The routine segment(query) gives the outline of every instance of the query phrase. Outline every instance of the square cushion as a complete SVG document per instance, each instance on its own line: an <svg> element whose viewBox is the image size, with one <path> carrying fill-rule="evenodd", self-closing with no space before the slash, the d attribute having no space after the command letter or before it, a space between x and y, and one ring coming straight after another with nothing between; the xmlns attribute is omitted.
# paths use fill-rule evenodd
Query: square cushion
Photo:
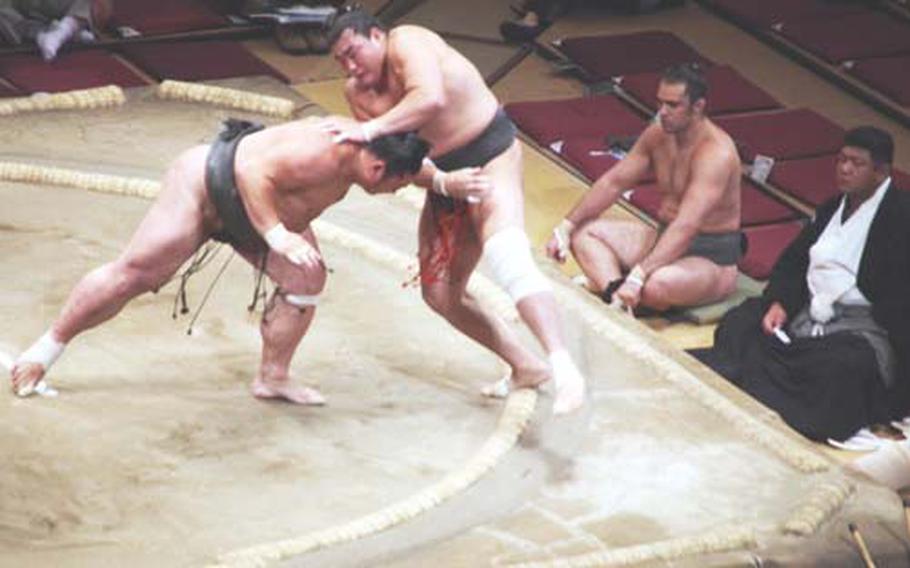
<svg viewBox="0 0 910 568"><path fill-rule="evenodd" d="M222 15L214 11L202 0L116 0L112 3L114 7L108 27L114 28L128 26L143 35L157 35L179 33L198 30L220 28L229 25L229 21Z"/></svg>
<svg viewBox="0 0 910 568"><path fill-rule="evenodd" d="M838 63L850 60L877 57L883 57L910 53L910 23L881 12L868 11L828 20L809 19L787 24L779 31L782 35L795 44L831 63Z"/></svg>
<svg viewBox="0 0 910 568"><path fill-rule="evenodd" d="M693 48L673 34L661 31L645 31L631 34L586 36L561 39L558 45L559 49L573 62L581 67L595 81L604 81L628 74L662 70L673 63L699 62L707 66L711 63Z"/></svg>
<svg viewBox="0 0 910 568"><path fill-rule="evenodd" d="M34 54L19 54L0 57L0 76L25 93L46 92L58 92L79 89L93 88L113 84L126 88L147 85L148 82L115 56L99 50L81 50L61 53L54 61L46 62L39 56Z"/></svg>
<svg viewBox="0 0 910 568"><path fill-rule="evenodd" d="M510 103L505 106L505 110L518 127L543 147L570 137L584 135L605 137L609 135L635 135L645 128L645 120L630 109L615 96L607 95L557 100Z"/></svg>
<svg viewBox="0 0 910 568"><path fill-rule="evenodd" d="M830 19L867 10L861 3L841 2L836 2L828 0L708 0L709 4L727 16L746 26L761 29L784 25L791 22L809 19Z"/></svg>
<svg viewBox="0 0 910 568"><path fill-rule="evenodd" d="M707 110L709 115L715 115L777 109L782 107L773 97L737 72L732 66L716 66L707 68L705 75L709 87L707 99L708 103ZM657 107L656 95L662 71L625 75L620 82L621 88L652 111L656 111Z"/></svg>
<svg viewBox="0 0 910 568"><path fill-rule="evenodd" d="M899 105L910 108L910 54L892 57L867 59L856 61L848 68L848 72L872 88L893 100Z"/></svg>
<svg viewBox="0 0 910 568"><path fill-rule="evenodd" d="M732 136L739 146L743 161L752 162L756 154L768 155L776 160L792 159L829 154L839 151L845 131L829 120L809 109L793 109L779 112L718 117L715 122Z"/></svg>
<svg viewBox="0 0 910 568"><path fill-rule="evenodd" d="M746 253L739 263L739 267L742 272L753 278L760 280L765 280L769 277L776 262L784 250L796 237L804 227L804 221L791 221L789 222L757 226L744 229L748 242L748 248Z"/></svg>
<svg viewBox="0 0 910 568"><path fill-rule="evenodd" d="M121 46L121 51L126 58L147 73L158 80L171 79L187 81L201 81L255 75L271 75L287 83L286 77L250 52L240 42L207 40L207 41L154 43L139 43Z"/></svg>
<svg viewBox="0 0 910 568"><path fill-rule="evenodd" d="M579 170L589 181L594 182L621 160L610 152L609 153L605 136L580 135L566 138L561 147L559 154L567 162ZM647 183L655 181L654 174L650 172L642 182Z"/></svg>

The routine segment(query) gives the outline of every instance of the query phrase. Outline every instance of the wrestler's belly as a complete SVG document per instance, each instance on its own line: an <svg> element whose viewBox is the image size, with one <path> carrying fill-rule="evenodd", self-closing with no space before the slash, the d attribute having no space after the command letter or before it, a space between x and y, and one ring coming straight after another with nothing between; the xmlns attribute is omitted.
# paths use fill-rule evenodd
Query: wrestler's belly
<svg viewBox="0 0 910 568"><path fill-rule="evenodd" d="M431 156L439 156L466 145L480 136L493 119L498 108L494 100L492 105L484 105L477 109L470 107L449 113L446 116L432 122L418 132L418 133L432 145Z"/></svg>

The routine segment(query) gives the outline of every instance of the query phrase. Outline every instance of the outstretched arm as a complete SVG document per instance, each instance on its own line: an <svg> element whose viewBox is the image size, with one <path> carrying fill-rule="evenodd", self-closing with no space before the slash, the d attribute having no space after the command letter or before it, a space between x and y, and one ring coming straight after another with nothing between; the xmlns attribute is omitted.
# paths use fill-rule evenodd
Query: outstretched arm
<svg viewBox="0 0 910 568"><path fill-rule="evenodd" d="M574 229L596 218L616 202L622 191L632 188L645 177L651 166L650 149L650 127L642 135L630 151L622 160L600 177L553 231L553 235L546 246L546 251L549 256L560 262L564 261L568 254L569 239Z"/></svg>

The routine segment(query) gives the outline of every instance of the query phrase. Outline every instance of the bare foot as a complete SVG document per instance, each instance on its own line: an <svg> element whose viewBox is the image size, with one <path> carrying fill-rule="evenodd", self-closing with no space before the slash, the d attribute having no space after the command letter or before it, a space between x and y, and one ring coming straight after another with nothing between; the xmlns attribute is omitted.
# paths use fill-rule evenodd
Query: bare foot
<svg viewBox="0 0 910 568"><path fill-rule="evenodd" d="M26 397L32 394L45 375L45 369L40 363L32 362L24 362L15 364L11 370L11 384L13 392L18 396L22 397Z"/></svg>
<svg viewBox="0 0 910 568"><path fill-rule="evenodd" d="M320 406L325 404L325 399L321 393L315 389L301 385L295 385L288 381L277 382L266 381L258 377L252 382L251 391L254 396L261 399L282 399L295 404L314 406Z"/></svg>
<svg viewBox="0 0 910 568"><path fill-rule="evenodd" d="M556 381L557 387L553 409L554 415L561 415L570 413L578 409L585 403L586 393L585 379L573 364L572 369L565 369Z"/></svg>
<svg viewBox="0 0 910 568"><path fill-rule="evenodd" d="M524 388L535 389L550 379L551 375L549 369L542 366L541 368L523 369L518 371L512 370L499 380L482 387L481 392L484 396L492 398L506 398L511 391Z"/></svg>

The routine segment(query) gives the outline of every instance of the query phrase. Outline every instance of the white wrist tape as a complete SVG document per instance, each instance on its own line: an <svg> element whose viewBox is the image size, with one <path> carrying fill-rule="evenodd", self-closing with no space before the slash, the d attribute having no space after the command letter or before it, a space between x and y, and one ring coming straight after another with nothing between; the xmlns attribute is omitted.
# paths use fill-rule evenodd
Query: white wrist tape
<svg viewBox="0 0 910 568"><path fill-rule="evenodd" d="M575 223L565 218L553 229L553 234L557 241L558 246L562 255L566 255L569 249L571 235L576 227Z"/></svg>
<svg viewBox="0 0 910 568"><path fill-rule="evenodd" d="M361 123L362 136L367 143L371 142L375 138L377 134L377 128L376 123L372 120L365 122Z"/></svg>
<svg viewBox="0 0 910 568"><path fill-rule="evenodd" d="M291 305L301 309L312 306L318 306L320 295L318 294L311 295L283 293L283 297L286 302Z"/></svg>
<svg viewBox="0 0 910 568"><path fill-rule="evenodd" d="M280 222L264 233L264 238L269 247L280 252L284 247L293 234Z"/></svg>
<svg viewBox="0 0 910 568"><path fill-rule="evenodd" d="M64 350L66 345L58 341L54 338L51 330L49 330L43 335L23 353L17 358L17 363L36 363L41 364L46 372L50 367L57 360Z"/></svg>
<svg viewBox="0 0 910 568"><path fill-rule="evenodd" d="M644 271L640 265L635 265L626 277L625 282L640 288L644 286L647 277Z"/></svg>
<svg viewBox="0 0 910 568"><path fill-rule="evenodd" d="M433 191L447 197L450 196L445 186L445 179L447 174L441 170L438 169L434 172L432 181Z"/></svg>

